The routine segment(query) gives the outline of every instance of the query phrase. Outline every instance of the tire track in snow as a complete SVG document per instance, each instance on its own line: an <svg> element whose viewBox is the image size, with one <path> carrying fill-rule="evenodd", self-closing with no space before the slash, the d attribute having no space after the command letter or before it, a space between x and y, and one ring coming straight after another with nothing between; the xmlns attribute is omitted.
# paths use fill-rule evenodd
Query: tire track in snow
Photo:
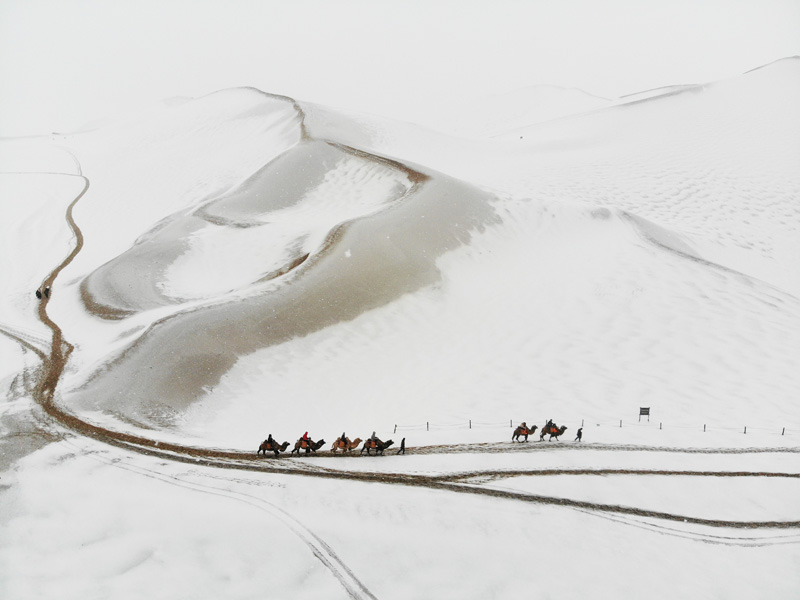
<svg viewBox="0 0 800 600"><path fill-rule="evenodd" d="M106 459L94 453L90 453L70 441L63 441L77 449L80 454L118 468L172 485L197 492L226 498L244 503L267 513L282 523L298 537L310 550L315 557L326 567L345 589L350 597L355 600L377 600L376 596L360 581L349 567L343 562L332 548L320 537L296 518L283 509L268 501L251 494L186 480L177 475L171 475L129 463L123 463L117 459Z"/></svg>
<svg viewBox="0 0 800 600"><path fill-rule="evenodd" d="M655 452L690 454L743 454L766 453L800 453L800 447L777 447L717 448L690 447L648 446L629 444L614 444L586 443L578 444L566 442L534 442L530 444L506 442L493 442L488 443L444 445L421 447L407 447L407 454L437 454L535 452L560 451L566 450L573 451L622 451Z"/></svg>
<svg viewBox="0 0 800 600"><path fill-rule="evenodd" d="M800 535L796 533L788 535L758 536L725 536L696 531L688 531L641 519L594 512L578 509L574 509L578 512L623 525L640 529L658 534L716 545L755 547L763 547L767 546L800 544Z"/></svg>
<svg viewBox="0 0 800 600"><path fill-rule="evenodd" d="M45 408L46 412L62 424L80 433L111 445L167 460L218 468L369 482L427 488L442 491L476 494L527 502L649 518L722 528L759 529L800 529L800 521L736 521L700 518L619 505L612 505L509 491L493 490L460 482L456 479L472 476L507 478L509 472L501 470L457 474L453 476L412 475L400 473L376 473L315 467L292 459L260 459L249 453L197 448L160 442L105 429L85 422L73 415L62 412L52 403ZM708 471L607 470L619 474L641 475L745 477L777 477L798 478L798 473ZM597 474L594 470L557 469L545 471L546 475ZM743 454L748 452L742 449L702 449L704 454ZM673 449L672 452L694 452L694 449ZM797 452L799 450L782 448L775 451ZM622 451L632 449L625 446L616 450ZM472 446L467 444L461 451L466 451ZM609 445L603 450L614 450ZM764 448L753 452L765 452ZM525 474L535 474L526 470Z"/></svg>
<svg viewBox="0 0 800 600"><path fill-rule="evenodd" d="M6 325L0 324L0 333L17 343L25 349L29 350L36 354L42 361L46 360L47 356L45 352L33 343L37 342L46 348L48 341L39 337L34 332L28 332Z"/></svg>
<svg viewBox="0 0 800 600"><path fill-rule="evenodd" d="M522 476L584 475L606 476L611 475L641 475L719 477L759 477L800 478L800 473L766 472L732 471L701 471L645 469L579 469L570 469L508 470L479 470L439 476L440 481L460 482L465 480L486 478L499 479Z"/></svg>
<svg viewBox="0 0 800 600"><path fill-rule="evenodd" d="M299 460L259 458L250 453L198 448L156 441L129 434L103 429L62 411L52 402L44 407L46 412L62 424L84 435L118 447L167 460L218 468L357 481L428 488L434 490L484 495L526 502L635 516L723 528L760 529L800 529L800 521L736 521L700 518L619 505L612 505L509 491L493 490L463 483L458 480L472 476L504 478L508 476L509 470L483 471L442 476L414 475L399 473L380 473L333 469L305 464ZM611 474L683 476L748 477L775 477L798 478L799 474L765 472L623 470L607 470ZM541 473L548 475L597 475L599 470L554 469ZM703 454L743 454L748 452L742 449L702 449ZM783 448L772 451L797 453L800 449ZM673 449L672 452L694 452L694 449ZM465 444L460 452L467 452L473 445ZM615 451L631 450L630 446L622 446ZM753 449L757 454L767 449ZM615 450L609 446L605 446L603 450ZM533 471L523 473L533 475ZM588 445L581 448L589 450Z"/></svg>
<svg viewBox="0 0 800 600"><path fill-rule="evenodd" d="M117 446L163 459L210 467L354 481L422 488L434 490L488 496L537 504L566 507L604 513L633 516L721 528L750 529L800 529L800 521L736 521L717 519L709 519L626 506L599 503L506 490L492 489L448 478L452 476L419 475L399 473L381 473L331 469L320 467L313 469L291 460L257 459L251 456L238 460L230 459L231 452L222 452L223 457L215 457L215 451L187 448L187 453L175 452L175 444L168 450L139 446L132 446L116 438L128 435L109 431L108 436L99 440ZM684 476L755 477L779 477L796 478L800 475L793 473L762 473L714 471L676 471L612 470L615 474ZM555 469L545 471L546 475L597 474L596 470L577 473L575 469ZM494 476L501 478L508 476L509 471L498 470L477 472L481 477ZM471 475L462 473L456 475L461 478ZM535 474L535 471L525 471L524 474Z"/></svg>

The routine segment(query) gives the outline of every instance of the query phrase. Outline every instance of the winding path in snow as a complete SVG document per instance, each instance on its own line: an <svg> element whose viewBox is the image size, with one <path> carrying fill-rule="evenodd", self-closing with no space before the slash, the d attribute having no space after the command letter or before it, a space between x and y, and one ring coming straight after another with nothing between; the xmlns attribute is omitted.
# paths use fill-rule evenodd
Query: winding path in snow
<svg viewBox="0 0 800 600"><path fill-rule="evenodd" d="M56 387L73 347L63 339L61 328L47 315L47 306L50 300L50 295L46 294L41 298L38 308L39 319L53 332L50 353L44 363L44 374L42 380L34 392L34 397L43 405L52 403ZM73 219L73 210L78 201L82 198L89 189L90 183L84 175L71 175L80 178L84 181L84 187L67 207L66 214L66 219L76 238L75 246L68 256L45 279L42 283L42 287L52 289L55 280L62 270L68 266L83 247L84 239L82 233Z"/></svg>

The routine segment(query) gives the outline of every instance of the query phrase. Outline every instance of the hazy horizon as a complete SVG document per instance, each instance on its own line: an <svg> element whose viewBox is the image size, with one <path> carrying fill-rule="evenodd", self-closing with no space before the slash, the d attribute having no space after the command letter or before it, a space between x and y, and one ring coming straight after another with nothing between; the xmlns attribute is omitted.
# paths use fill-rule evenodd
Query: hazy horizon
<svg viewBox="0 0 800 600"><path fill-rule="evenodd" d="M5 0L0 7L0 136L15 136L70 131L89 123L142 105L177 96L195 97L231 87L248 86L306 101L415 122L429 121L463 99L510 92L532 85L575 87L596 95L613 98L663 86L705 82L733 76L782 58L800 54L800 3L789 0L770 0L766 2L692 1L645 3L623 0L599 3L583 0L560 2L406 2L399 4L353 0L332 3L319 0L259 3L204 1L52 1Z"/></svg>

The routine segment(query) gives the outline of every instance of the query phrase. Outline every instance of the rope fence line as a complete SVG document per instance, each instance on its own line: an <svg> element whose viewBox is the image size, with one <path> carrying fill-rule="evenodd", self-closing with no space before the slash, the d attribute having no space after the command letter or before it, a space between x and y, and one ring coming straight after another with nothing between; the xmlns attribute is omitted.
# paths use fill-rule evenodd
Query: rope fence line
<svg viewBox="0 0 800 600"><path fill-rule="evenodd" d="M633 420L627 421L623 419L612 420L580 419L580 427L587 427L586 423L593 426L614 428L639 427L662 430L666 429L675 430L695 431L699 433L720 432L737 432L742 434L765 433L774 435L794 437L800 431L800 427L790 428L782 425L756 426L746 425L738 426L710 424L679 424L659 422L645 422ZM426 431L464 429L478 429L508 427L512 429L520 425L524 420L511 420L490 422L470 420L452 423L436 423L428 422L417 424L393 424L394 433L406 431ZM576 424L579 419L565 419L563 423ZM537 426L537 432L541 427L539 421L531 423L530 427ZM542 425L549 419L541 419Z"/></svg>

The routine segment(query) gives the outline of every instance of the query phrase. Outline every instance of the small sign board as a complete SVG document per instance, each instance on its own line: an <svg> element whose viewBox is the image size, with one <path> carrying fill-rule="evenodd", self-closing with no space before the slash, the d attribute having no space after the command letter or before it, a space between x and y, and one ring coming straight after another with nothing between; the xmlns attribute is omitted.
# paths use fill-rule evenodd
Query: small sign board
<svg viewBox="0 0 800 600"><path fill-rule="evenodd" d="M650 407L640 407L639 417L639 421L641 421L641 416L647 416L648 418L648 423L649 421L650 411Z"/></svg>

